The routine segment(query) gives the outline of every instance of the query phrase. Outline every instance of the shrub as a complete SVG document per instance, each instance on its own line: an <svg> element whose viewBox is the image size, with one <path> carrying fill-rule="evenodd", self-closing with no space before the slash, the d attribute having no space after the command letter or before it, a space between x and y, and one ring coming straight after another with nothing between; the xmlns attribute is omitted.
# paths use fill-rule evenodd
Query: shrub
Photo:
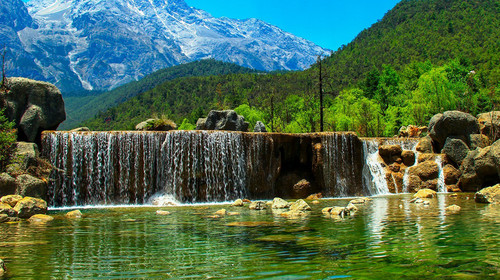
<svg viewBox="0 0 500 280"><path fill-rule="evenodd" d="M177 129L177 125L171 120L166 118L161 118L152 120L148 122L146 126L146 130L151 131L166 131L173 130Z"/></svg>
<svg viewBox="0 0 500 280"><path fill-rule="evenodd" d="M0 112L0 171L4 171L8 164L9 164L14 153L15 148L16 134L17 136L16 130L12 127L14 127L14 123L8 121L4 114L4 109L1 109Z"/></svg>

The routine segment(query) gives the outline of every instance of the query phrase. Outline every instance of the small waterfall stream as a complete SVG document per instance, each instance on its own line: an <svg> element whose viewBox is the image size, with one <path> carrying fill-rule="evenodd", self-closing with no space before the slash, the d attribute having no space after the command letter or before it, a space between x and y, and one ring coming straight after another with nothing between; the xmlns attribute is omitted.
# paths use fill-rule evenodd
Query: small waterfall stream
<svg viewBox="0 0 500 280"><path fill-rule="evenodd" d="M365 161L362 172L363 176L363 185L367 193L371 195L376 195L389 194L389 189L386 180L386 173L379 158L378 150L379 142L376 140L363 140L363 146Z"/></svg>

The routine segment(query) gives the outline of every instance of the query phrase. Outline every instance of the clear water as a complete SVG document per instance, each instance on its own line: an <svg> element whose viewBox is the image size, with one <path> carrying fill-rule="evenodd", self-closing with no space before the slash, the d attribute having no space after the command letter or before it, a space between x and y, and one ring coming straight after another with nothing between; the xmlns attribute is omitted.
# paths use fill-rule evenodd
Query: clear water
<svg viewBox="0 0 500 280"><path fill-rule="evenodd" d="M457 199L441 193L428 207L409 203L410 195L396 195L375 198L365 206L361 206L358 215L343 220L327 218L321 214L322 207L347 204L348 200L322 200L320 205L312 205L313 211L309 217L290 221L269 211L252 211L227 205L206 205L165 208L173 214L166 216L155 215L157 208L149 207L94 209L83 209L84 218L70 221L63 216L68 211L50 211L57 218L48 225L35 225L25 222L13 224L0 224L0 258L5 260L8 272L4 279L266 279L327 279L340 278L363 279L500 279L500 206L473 203L472 194L462 194ZM223 208L242 214L218 219L206 217ZM450 204L460 205L462 210L459 214L450 215L443 209ZM233 222L255 222L254 227L228 226Z"/></svg>

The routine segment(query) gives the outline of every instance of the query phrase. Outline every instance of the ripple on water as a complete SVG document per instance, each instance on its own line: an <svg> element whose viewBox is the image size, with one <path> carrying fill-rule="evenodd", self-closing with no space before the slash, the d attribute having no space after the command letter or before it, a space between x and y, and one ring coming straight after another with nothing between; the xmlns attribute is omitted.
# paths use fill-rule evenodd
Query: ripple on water
<svg viewBox="0 0 500 280"><path fill-rule="evenodd" d="M196 207L174 207L167 209L172 215L160 217L154 214L158 208L106 209L83 209L84 218L77 221L64 219L64 211L50 212L57 218L50 224L40 228L23 222L18 224L1 224L0 255L7 263L10 279L53 279L70 278L74 279L163 278L274 279L330 279L351 277L355 279L394 278L402 277L415 278L463 277L468 276L493 279L499 276L500 235L496 208L475 204L472 200L452 199L463 210L457 215L443 215L442 208L448 203L435 203L428 209L407 203L410 197L404 196L378 197L361 208L356 216L341 220L333 220L322 216L321 209L328 206L346 204L347 200L321 200L307 219L292 221L273 217L270 211L256 214L247 209L239 209L241 215L209 220L192 214L197 212L212 213L220 209L220 205Z"/></svg>

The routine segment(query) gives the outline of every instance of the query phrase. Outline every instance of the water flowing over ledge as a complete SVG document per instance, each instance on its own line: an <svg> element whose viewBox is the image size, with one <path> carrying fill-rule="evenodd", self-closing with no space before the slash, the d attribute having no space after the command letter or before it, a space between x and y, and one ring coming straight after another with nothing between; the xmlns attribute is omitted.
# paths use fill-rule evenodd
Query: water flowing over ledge
<svg viewBox="0 0 500 280"><path fill-rule="evenodd" d="M379 180L377 172L365 173L373 167L368 167L366 141L362 141L353 133L322 133L300 134L250 133L211 131L173 131L169 132L47 132L43 134L42 153L56 167L49 184L49 202L51 206L134 204L147 204L156 195L167 195L182 203L230 201L237 198L270 199L276 196L288 198L299 198L305 193L322 192L325 196L338 197L382 194L387 192L372 181ZM305 190L294 188L295 183L305 178L312 184Z"/></svg>

